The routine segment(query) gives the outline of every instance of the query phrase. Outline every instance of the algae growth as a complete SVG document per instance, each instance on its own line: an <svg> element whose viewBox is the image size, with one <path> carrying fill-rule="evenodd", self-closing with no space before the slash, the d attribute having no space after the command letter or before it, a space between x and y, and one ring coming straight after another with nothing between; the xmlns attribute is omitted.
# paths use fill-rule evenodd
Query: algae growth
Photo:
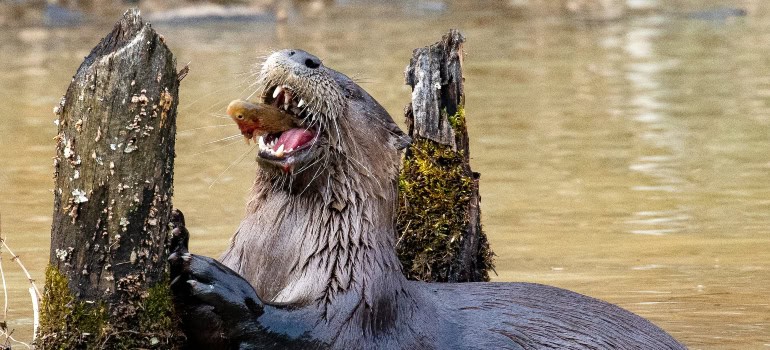
<svg viewBox="0 0 770 350"><path fill-rule="evenodd" d="M180 348L182 337L175 333L177 329L171 294L167 280L161 281L141 294L129 313L125 308L110 311L104 301L90 302L79 300L69 290L67 277L61 274L56 267L49 266L46 271L46 282L43 300L41 306L41 320L38 334L44 335L36 340L38 348L63 350L68 349L169 349Z"/></svg>
<svg viewBox="0 0 770 350"><path fill-rule="evenodd" d="M474 181L470 172L465 165L465 157L462 151L455 151L451 147L419 137L414 140L404 160L398 183L399 191L399 203L397 219L397 231L399 235L397 246L398 253L408 279L446 282L457 267L463 236L470 223L466 213L473 194ZM489 280L488 270L492 269L492 254L485 236L480 234L480 248L474 264L479 271L481 280ZM465 117L463 108L459 108L457 113L448 117L451 126L458 132L465 133Z"/></svg>

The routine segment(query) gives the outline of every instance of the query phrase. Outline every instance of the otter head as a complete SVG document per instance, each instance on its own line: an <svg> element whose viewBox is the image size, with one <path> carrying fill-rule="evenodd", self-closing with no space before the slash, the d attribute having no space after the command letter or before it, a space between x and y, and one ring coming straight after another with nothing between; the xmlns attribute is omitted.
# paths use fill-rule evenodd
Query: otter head
<svg viewBox="0 0 770 350"><path fill-rule="evenodd" d="M302 192L319 186L332 186L334 182L345 182L346 177L375 177L379 183L382 177L394 178L400 159L397 151L409 144L409 138L399 129L385 109L366 92L347 76L323 65L320 59L302 50L281 50L270 55L262 65L258 80L262 102L284 110L287 118L291 118L293 127L285 131L268 133L259 139L259 150L257 158L260 167L258 179L271 183L271 188Z"/></svg>

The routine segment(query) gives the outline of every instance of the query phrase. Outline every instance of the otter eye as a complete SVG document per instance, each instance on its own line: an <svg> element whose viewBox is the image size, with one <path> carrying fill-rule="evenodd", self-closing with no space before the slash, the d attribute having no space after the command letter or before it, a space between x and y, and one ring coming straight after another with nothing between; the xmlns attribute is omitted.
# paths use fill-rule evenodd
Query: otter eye
<svg viewBox="0 0 770 350"><path fill-rule="evenodd" d="M243 119L243 115L237 115L236 118L239 119Z"/></svg>
<svg viewBox="0 0 770 350"><path fill-rule="evenodd" d="M353 86L350 84L345 84L340 86L343 88L345 94L348 98L356 96Z"/></svg>

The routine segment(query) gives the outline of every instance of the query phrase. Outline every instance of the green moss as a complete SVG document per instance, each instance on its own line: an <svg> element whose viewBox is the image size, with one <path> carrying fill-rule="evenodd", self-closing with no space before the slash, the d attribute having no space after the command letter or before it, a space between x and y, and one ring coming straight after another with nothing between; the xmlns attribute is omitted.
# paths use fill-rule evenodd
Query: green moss
<svg viewBox="0 0 770 350"><path fill-rule="evenodd" d="M452 128L457 132L464 132L466 127L465 120L465 115L464 106L460 105L457 111L454 115L446 116ZM443 115L447 114L445 109L441 111Z"/></svg>
<svg viewBox="0 0 770 350"><path fill-rule="evenodd" d="M139 295L135 300L125 302L109 311L109 305L105 302L88 303L77 299L69 290L67 277L61 274L56 267L49 266L46 271L46 281L41 310L41 320L37 345L43 349L169 349L180 348L182 337L177 331L176 321L168 281L163 280Z"/></svg>
<svg viewBox="0 0 770 350"><path fill-rule="evenodd" d="M143 302L142 312L140 314L140 327L153 333L159 333L168 332L168 330L175 328L176 323L173 312L174 308L168 281L164 280L149 289L147 298Z"/></svg>
<svg viewBox="0 0 770 350"><path fill-rule="evenodd" d="M68 282L66 276L60 274L57 268L49 266L46 271L46 282L41 305L41 316L39 332L41 336L37 341L37 345L44 349L70 349L91 348L86 345L104 337L107 314L104 304L100 302L94 303L77 302L68 287Z"/></svg>
<svg viewBox="0 0 770 350"><path fill-rule="evenodd" d="M472 258L471 265L461 259L464 238L471 225L468 217L470 202L474 195L475 182L473 173L465 162L466 155L461 151L454 151L451 147L417 136L407 152L399 179L399 203L397 219L397 227L399 238L397 251L408 278L429 281L482 281L489 280L488 271L493 269L493 255L485 235L479 226L478 250ZM458 143L467 140L466 118L462 99L456 112L450 116L445 107L441 111L441 116L447 119L457 136Z"/></svg>
<svg viewBox="0 0 770 350"><path fill-rule="evenodd" d="M466 213L473 190L473 179L465 173L463 152L453 151L451 147L439 144L430 140L417 138L413 143L405 160L399 179L399 204L397 220L397 229L399 233L398 253L408 278L412 279L432 281L447 281L460 249L462 237L469 223ZM482 237L483 242L477 265L481 270L482 280L488 280L487 270L492 267L491 256L486 239ZM464 114L461 108L453 119L449 120L454 124L464 128Z"/></svg>

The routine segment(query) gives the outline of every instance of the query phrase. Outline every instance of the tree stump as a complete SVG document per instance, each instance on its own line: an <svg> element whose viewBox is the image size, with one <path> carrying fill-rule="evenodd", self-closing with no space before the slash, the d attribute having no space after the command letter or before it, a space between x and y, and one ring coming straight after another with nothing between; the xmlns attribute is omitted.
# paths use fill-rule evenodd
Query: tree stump
<svg viewBox="0 0 770 350"><path fill-rule="evenodd" d="M470 155L464 103L464 79L462 73L464 36L452 29L442 40L428 47L415 49L410 64L405 72L406 83L412 87L412 100L405 112L408 131L414 143L406 151L399 181L399 205L397 221L399 256L408 278L427 281L448 282L489 281L488 271L493 268L492 255L486 236L481 230L478 185L480 175L472 171L469 163Z"/></svg>
<svg viewBox="0 0 770 350"><path fill-rule="evenodd" d="M139 10L129 10L106 37L95 47L80 66L59 106L54 110L58 116L57 154L54 159L55 171L54 207L50 259L41 311L42 317L37 343L43 349L82 349L175 348L179 341L167 280L167 244L173 180L174 152L179 81L174 58L161 37L139 17Z"/></svg>

